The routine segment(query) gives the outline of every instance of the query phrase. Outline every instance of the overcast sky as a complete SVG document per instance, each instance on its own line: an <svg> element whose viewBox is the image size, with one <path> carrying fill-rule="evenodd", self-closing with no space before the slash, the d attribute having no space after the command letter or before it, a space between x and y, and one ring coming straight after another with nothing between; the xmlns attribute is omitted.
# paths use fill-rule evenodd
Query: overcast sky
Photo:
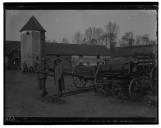
<svg viewBox="0 0 161 128"><path fill-rule="evenodd" d="M20 33L19 31L32 15L34 15L47 32L46 33L47 38L51 40L56 40L60 43L63 37L67 38L71 43L74 33L79 31L83 33L85 29L91 26L92 27L97 27L104 28L104 27L109 21L116 22L119 26L119 39L126 32L134 32L134 35L138 35L149 34L151 39L156 39L156 33L157 29L156 22L157 24L156 15L156 11L150 10L7 10L6 13L6 40L20 40Z"/></svg>

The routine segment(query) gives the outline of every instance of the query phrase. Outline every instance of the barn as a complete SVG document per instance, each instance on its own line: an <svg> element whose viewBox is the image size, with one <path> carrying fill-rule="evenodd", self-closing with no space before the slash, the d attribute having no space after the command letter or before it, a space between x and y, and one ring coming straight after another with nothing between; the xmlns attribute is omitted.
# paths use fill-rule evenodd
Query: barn
<svg viewBox="0 0 161 128"><path fill-rule="evenodd" d="M82 60L84 64L88 63L90 65L94 63L96 64L97 62L97 58L107 56L108 54L108 49L104 46L91 45L81 44L83 45L77 44L69 44L59 43L45 42L44 49L44 54L48 60L50 66L52 66L54 61L57 57L58 55L63 61L64 67L67 68L72 68L72 62L74 61L74 57L77 62L75 63L78 63ZM5 41L5 63L7 69L19 69L21 66L21 56L20 41ZM82 59L85 58L87 59Z"/></svg>
<svg viewBox="0 0 161 128"><path fill-rule="evenodd" d="M59 43L45 42L45 54L48 59L49 57L49 62L51 66L57 55L58 56L59 55L63 61L65 67L71 67L72 65L71 66L72 61L78 61L74 63L79 63L80 60L84 61L84 64L88 64L91 65L96 63L97 62L97 58L102 57L106 57L111 55L111 57L128 57L133 56L139 54L152 55L156 55L157 47L158 46L151 45L143 46L123 47L117 47L112 50L111 54L110 55L110 50L103 46L93 45L89 45L81 44L83 45L77 44L69 44ZM8 69L19 69L21 64L21 56L20 41L5 41L4 46L5 53L4 51L5 59L5 67Z"/></svg>
<svg viewBox="0 0 161 128"><path fill-rule="evenodd" d="M5 57L5 68L10 69L22 69L22 64L25 63L29 66L27 67L32 67L37 59L39 59L44 56L44 57L48 58L49 63L52 68L53 64L53 63L56 58L56 56L59 56L63 61L64 67L67 68L71 69L73 65L74 65L80 62L85 64L90 65L96 64L98 59L111 56L112 57L117 57L121 56L125 57L132 56L136 54L149 54L154 53L154 49L157 49L153 45L145 46L121 47L123 48L119 47L114 48L111 50L102 45L98 45L76 44L71 44L46 42L45 39L45 34L46 30L45 30L34 16L32 16L27 22L20 30L21 36L21 40L19 41L7 41L7 39L4 43L4 47L5 51L4 53Z"/></svg>
<svg viewBox="0 0 161 128"><path fill-rule="evenodd" d="M20 42L18 41L5 41L4 44L4 59L5 65L4 65L6 69L18 69L20 66L20 57L21 59L20 54Z"/></svg>

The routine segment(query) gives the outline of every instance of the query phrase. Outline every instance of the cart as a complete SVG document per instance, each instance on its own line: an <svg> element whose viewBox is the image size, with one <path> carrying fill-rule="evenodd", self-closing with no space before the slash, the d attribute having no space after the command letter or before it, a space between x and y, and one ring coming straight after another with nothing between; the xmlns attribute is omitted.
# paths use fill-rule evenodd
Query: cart
<svg viewBox="0 0 161 128"><path fill-rule="evenodd" d="M87 87L92 86L94 85L94 81L95 77L96 66L89 66L81 65L77 65L73 71L72 73L73 83L77 88L83 88Z"/></svg>
<svg viewBox="0 0 161 128"><path fill-rule="evenodd" d="M132 99L137 99L142 96L147 92L147 90L151 89L152 82L151 79L151 74L154 67L154 62L153 58L149 57L142 56L142 58L141 59L136 56L135 57L135 61L137 62L132 61L125 58L114 58L110 60L109 61L108 63L104 65L100 65L97 69L95 77L95 90L97 91L102 90L107 93L111 93L114 96L116 96L120 98L124 97Z"/></svg>

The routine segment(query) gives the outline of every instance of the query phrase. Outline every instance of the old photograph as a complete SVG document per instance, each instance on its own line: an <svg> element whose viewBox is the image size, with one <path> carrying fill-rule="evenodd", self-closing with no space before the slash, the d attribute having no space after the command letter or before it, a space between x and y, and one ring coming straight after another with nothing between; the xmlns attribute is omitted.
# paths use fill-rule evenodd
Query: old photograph
<svg viewBox="0 0 161 128"><path fill-rule="evenodd" d="M108 120L112 119L127 121L130 119L135 123L135 120L146 123L151 119L154 123L158 123L158 24L158 20L157 3L155 3L155 8L149 9L140 8L134 9L89 9L37 9L32 4L32 9L15 9L4 7L4 72L4 123L26 122L30 123L37 122L48 122L50 119L50 123L65 121L65 122L77 120L77 122L90 122L94 123L94 118L98 123L102 118L108 125Z"/></svg>

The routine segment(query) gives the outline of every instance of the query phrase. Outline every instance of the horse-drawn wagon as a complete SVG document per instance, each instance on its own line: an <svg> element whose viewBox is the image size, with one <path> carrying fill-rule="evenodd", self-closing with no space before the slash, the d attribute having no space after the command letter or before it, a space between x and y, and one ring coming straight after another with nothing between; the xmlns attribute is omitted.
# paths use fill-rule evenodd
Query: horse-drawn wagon
<svg viewBox="0 0 161 128"><path fill-rule="evenodd" d="M122 97L126 97L132 99L136 99L141 96L145 94L148 90L152 88L152 73L154 66L154 61L152 57L150 56L135 56L135 59L131 60L126 58L113 58L108 61L104 64L99 65L95 66L91 66L77 65L72 74L73 82L75 86L80 88L82 87L86 87L89 85L93 86L96 92L100 90L106 93L110 94L110 92L113 96Z"/></svg>
<svg viewBox="0 0 161 128"><path fill-rule="evenodd" d="M112 95L120 97L127 97L132 99L136 99L141 96L145 94L147 90L149 90L152 86L152 76L151 76L154 66L154 62L152 58L150 57L148 58L144 57L141 59L137 59L139 58L134 59L137 61L128 60L130 59L122 58L112 59L107 62L107 64L103 65L101 65L97 68L95 80L95 86L96 90L102 89L106 92L110 92L113 94Z"/></svg>
<svg viewBox="0 0 161 128"><path fill-rule="evenodd" d="M77 65L73 71L72 76L73 80L73 84L78 88L87 87L90 85L94 85L95 74L96 70L96 66L89 66L81 65Z"/></svg>

